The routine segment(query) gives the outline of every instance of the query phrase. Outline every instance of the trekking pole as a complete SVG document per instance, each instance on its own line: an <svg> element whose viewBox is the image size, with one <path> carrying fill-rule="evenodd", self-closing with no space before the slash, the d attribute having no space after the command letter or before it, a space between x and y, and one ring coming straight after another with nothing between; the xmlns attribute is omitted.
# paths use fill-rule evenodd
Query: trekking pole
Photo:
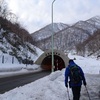
<svg viewBox="0 0 100 100"><path fill-rule="evenodd" d="M91 100L90 97L87 87L85 86L89 99L90 100Z"/></svg>
<svg viewBox="0 0 100 100"><path fill-rule="evenodd" d="M70 100L69 91L68 92L68 87L67 87L68 99Z"/></svg>

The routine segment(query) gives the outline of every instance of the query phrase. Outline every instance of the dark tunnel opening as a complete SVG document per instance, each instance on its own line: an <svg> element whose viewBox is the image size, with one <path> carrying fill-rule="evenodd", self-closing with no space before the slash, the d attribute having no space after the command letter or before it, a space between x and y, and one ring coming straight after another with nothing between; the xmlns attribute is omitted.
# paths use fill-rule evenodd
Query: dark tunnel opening
<svg viewBox="0 0 100 100"><path fill-rule="evenodd" d="M62 58L57 55L54 55L54 67L55 65L54 71L61 70L64 68L65 68L65 64ZM51 70L52 66L52 57L53 56L49 55L48 56L44 58L41 64L41 67L45 70Z"/></svg>

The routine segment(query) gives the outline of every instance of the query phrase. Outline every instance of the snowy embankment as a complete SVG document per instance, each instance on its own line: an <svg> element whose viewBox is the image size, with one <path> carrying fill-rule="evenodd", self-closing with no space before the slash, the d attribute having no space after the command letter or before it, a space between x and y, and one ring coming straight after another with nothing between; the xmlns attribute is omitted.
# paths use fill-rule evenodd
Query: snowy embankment
<svg viewBox="0 0 100 100"><path fill-rule="evenodd" d="M35 72L40 71L42 70L39 65L34 65L36 64L32 65L27 65L27 66L23 64L1 64L0 71L0 78L5 77L13 76L18 75L30 73L33 72L31 73Z"/></svg>
<svg viewBox="0 0 100 100"><path fill-rule="evenodd" d="M65 69L62 69L64 70L54 72L47 76L38 80L27 85L26 85L19 87L18 87L3 94L0 94L0 100L69 100L67 90L64 84L64 75ZM100 64L99 63L100 61L90 58L85 58L77 56L73 56L69 55L70 58L76 58L75 62L80 65L85 73L86 78L87 82L87 86L89 94L90 94L91 100L100 100L100 76L99 72L100 68ZM85 87L83 85L82 87L81 96L80 100L89 100L87 92ZM72 100L72 92L70 88L69 89L70 99Z"/></svg>
<svg viewBox="0 0 100 100"><path fill-rule="evenodd" d="M11 56L7 54L4 54L0 56L0 78L5 77L7 77L21 74L29 73L38 71L42 70L41 69L39 65L32 64L32 65L27 64L29 65L23 64L19 64L18 60L15 58L14 59L14 63L12 63L12 56ZM4 55L4 63L2 63L2 58ZM35 57L34 59L36 59Z"/></svg>
<svg viewBox="0 0 100 100"><path fill-rule="evenodd" d="M83 69L85 73L92 74L100 74L100 60L97 60L97 58L93 58L85 57L74 55L68 54L70 55L68 55L70 59L72 59L76 58L75 63L82 67L82 69Z"/></svg>
<svg viewBox="0 0 100 100"><path fill-rule="evenodd" d="M9 76L21 74L33 72L40 71L41 69L39 65L31 64L33 65L30 64L26 64L28 65L24 64L20 64L18 61L18 59L15 59L17 58L8 54L5 54L0 51L0 78L3 77L8 77ZM38 55L33 55L29 53L27 54L31 55L31 56L34 61L34 63L43 52L42 50L41 52L41 50L35 47L33 47L37 49L36 50Z"/></svg>

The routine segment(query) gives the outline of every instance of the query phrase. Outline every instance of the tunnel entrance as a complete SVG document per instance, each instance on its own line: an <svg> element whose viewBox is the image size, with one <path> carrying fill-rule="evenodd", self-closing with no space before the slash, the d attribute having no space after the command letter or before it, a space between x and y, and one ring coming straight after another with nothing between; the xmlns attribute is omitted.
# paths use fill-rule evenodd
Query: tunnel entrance
<svg viewBox="0 0 100 100"><path fill-rule="evenodd" d="M54 49L54 54L53 52L54 58L54 66L55 66L54 70L57 71L55 70L60 70L66 67L67 65L68 67L68 63L69 59L67 54L65 55L66 54L62 51ZM41 66L44 70L50 70L51 72L52 64L52 50L48 50L46 51L40 55L40 56L34 63Z"/></svg>
<svg viewBox="0 0 100 100"><path fill-rule="evenodd" d="M54 71L61 70L64 68L65 68L65 64L63 60L60 56L56 55L54 55L54 67L55 65ZM43 60L41 64L41 67L45 70L51 70L52 66L52 57L53 56L50 55L46 56Z"/></svg>

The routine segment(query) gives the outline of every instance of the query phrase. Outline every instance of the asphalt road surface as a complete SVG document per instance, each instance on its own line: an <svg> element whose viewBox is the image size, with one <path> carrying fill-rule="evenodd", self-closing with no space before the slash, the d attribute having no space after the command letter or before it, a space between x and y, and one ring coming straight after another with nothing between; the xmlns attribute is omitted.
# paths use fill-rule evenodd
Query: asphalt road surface
<svg viewBox="0 0 100 100"><path fill-rule="evenodd" d="M40 71L42 72L37 72L28 74L20 75L9 77L4 78L0 78L0 94L4 93L5 92L20 86L22 86L29 83L34 81L45 76L50 74L50 71Z"/></svg>

